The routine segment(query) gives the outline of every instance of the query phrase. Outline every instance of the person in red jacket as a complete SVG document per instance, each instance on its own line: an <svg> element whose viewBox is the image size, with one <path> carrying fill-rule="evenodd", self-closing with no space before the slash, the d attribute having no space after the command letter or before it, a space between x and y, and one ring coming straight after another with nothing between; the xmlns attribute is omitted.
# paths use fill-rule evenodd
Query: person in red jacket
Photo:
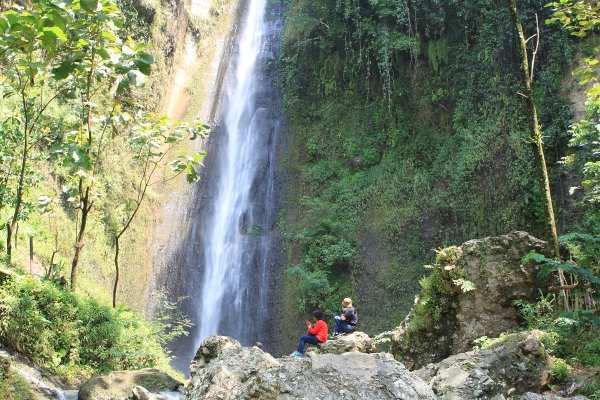
<svg viewBox="0 0 600 400"><path fill-rule="evenodd" d="M328 333L328 329L327 325L323 319L322 314L320 310L314 310L313 315L315 322L313 326L307 319L306 322L308 330L308 334L300 337L298 346L297 351L291 354L291 356L299 357L303 357L304 352L304 348L306 343L315 344L326 342Z"/></svg>

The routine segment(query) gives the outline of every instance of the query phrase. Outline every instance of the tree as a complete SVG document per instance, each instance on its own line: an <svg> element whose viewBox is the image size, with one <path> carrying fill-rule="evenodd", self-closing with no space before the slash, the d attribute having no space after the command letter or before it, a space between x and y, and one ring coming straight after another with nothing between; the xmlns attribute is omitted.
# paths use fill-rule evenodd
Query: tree
<svg viewBox="0 0 600 400"><path fill-rule="evenodd" d="M3 198L0 208L10 202L14 209L12 218L7 224L7 254L10 258L12 251L12 236L18 221L27 217L24 211L24 197L33 180L29 179L33 174L30 168L31 153L40 140L51 132L47 129L48 122L45 113L50 105L59 97L60 89L53 91L50 70L60 59L60 50L65 40L64 21L66 14L57 4L44 0L32 1L34 9L28 10L17 5L0 15L0 55L6 75L0 76L0 82L4 99L14 99L15 113L6 117L1 124L2 138L4 149L10 149L13 155L5 154L2 159L7 162L2 171L1 188Z"/></svg>
<svg viewBox="0 0 600 400"><path fill-rule="evenodd" d="M553 8L553 13L552 17L546 20L546 24L559 22L575 36L582 38L586 36L591 30L600 25L600 3L594 1L572 0L562 0L559 2L552 2L545 6ZM580 84L583 85L590 81L597 81L597 71L593 70L598 66L598 60L594 57L582 57L583 65L572 73L580 79ZM588 95L597 101L600 100L600 85L596 84L587 90ZM600 45L594 49L596 54L600 53Z"/></svg>
<svg viewBox="0 0 600 400"><path fill-rule="evenodd" d="M51 153L62 157L63 165L70 168L67 186L71 198L76 204L77 220L75 249L71 265L71 289L76 287L79 261L84 242L89 217L95 202L101 198L99 175L108 146L113 137L113 117L123 103L131 102L124 96L131 88L144 85L144 76L150 74L154 57L146 51L151 45L129 42L124 44L114 33L123 25L119 19L120 11L112 0L89 0L68 3L69 19L65 28L68 33L68 40L61 49L63 60L53 71L55 81L64 83L65 87L61 89L64 97L78 113L79 120L70 132L58 143L51 148Z"/></svg>
<svg viewBox="0 0 600 400"><path fill-rule="evenodd" d="M133 196L127 198L122 205L122 215L113 217L108 227L114 238L115 253L114 254L115 278L112 295L113 307L116 307L116 301L120 270L119 262L120 248L120 240L129 228L140 208L149 186L160 181L153 181L154 174L177 145L186 139L194 140L198 137L206 138L209 126L197 122L190 126L181 123L174 126L167 117L155 118L147 114L140 113L139 118L141 123L133 127L131 136L127 144L133 155L130 168L138 168L140 172L139 179L134 188ZM195 182L199 177L195 170L206 153L200 152L189 156L183 155L172 158L167 164L175 174L171 179L181 173L186 172L188 182ZM126 113L124 118L116 118L115 121L128 121L130 116Z"/></svg>
<svg viewBox="0 0 600 400"><path fill-rule="evenodd" d="M529 132L529 143L533 152L541 198L549 249L557 258L560 254L559 249L558 238L548 174L543 146L543 137L541 128L538 121L537 111L533 94L532 86L534 75L534 68L537 44L533 53L531 64L529 63L527 49L527 41L534 37L539 45L539 32L526 41L524 35L522 25L518 13L516 5L516 0L506 0L516 44L519 62L521 84L526 106L526 110Z"/></svg>

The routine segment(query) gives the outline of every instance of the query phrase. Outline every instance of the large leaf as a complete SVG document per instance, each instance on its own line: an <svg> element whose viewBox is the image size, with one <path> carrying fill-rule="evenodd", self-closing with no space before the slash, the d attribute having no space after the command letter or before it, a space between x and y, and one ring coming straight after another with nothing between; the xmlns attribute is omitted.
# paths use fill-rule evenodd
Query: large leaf
<svg viewBox="0 0 600 400"><path fill-rule="evenodd" d="M59 66L59 67L53 69L52 71L54 79L59 80L66 79L75 69L75 64L70 61L66 60L68 61L63 61Z"/></svg>
<svg viewBox="0 0 600 400"><path fill-rule="evenodd" d="M67 37L61 28L60 28L56 26L51 26L53 27L46 27L42 30L45 32L51 32L55 34L57 38L64 42L68 41L67 40Z"/></svg>
<svg viewBox="0 0 600 400"><path fill-rule="evenodd" d="M96 11L98 7L98 0L80 0L81 7L86 11L91 13Z"/></svg>
<svg viewBox="0 0 600 400"><path fill-rule="evenodd" d="M137 55L137 59L141 62L149 65L154 63L155 59L153 55L143 52L139 52Z"/></svg>
<svg viewBox="0 0 600 400"><path fill-rule="evenodd" d="M151 74L151 67L149 64L142 62L139 60L134 60L134 63L138 68L140 72L147 76Z"/></svg>

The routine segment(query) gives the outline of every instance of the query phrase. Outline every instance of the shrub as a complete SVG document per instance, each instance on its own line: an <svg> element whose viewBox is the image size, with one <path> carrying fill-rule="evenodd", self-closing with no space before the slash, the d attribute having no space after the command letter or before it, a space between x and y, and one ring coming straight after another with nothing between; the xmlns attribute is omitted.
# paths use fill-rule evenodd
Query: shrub
<svg viewBox="0 0 600 400"><path fill-rule="evenodd" d="M553 380L558 383L562 383L568 381L570 378L570 368L568 364L563 359L557 358L554 359L555 365L550 372Z"/></svg>
<svg viewBox="0 0 600 400"><path fill-rule="evenodd" d="M172 371L170 367L168 354L161 346L160 339L163 332L138 313L124 308L114 309L82 296L56 287L51 283L29 278L9 278L0 288L0 340L24 354L34 362L50 369L63 380L73 383L96 372L123 369L136 369L155 366Z"/></svg>

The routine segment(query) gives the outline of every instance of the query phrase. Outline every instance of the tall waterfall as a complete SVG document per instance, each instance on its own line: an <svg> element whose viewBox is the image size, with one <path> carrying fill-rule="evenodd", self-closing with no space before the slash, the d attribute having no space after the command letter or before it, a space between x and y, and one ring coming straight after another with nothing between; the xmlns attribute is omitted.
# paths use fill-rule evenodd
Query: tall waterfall
<svg viewBox="0 0 600 400"><path fill-rule="evenodd" d="M187 370L190 361L202 340L214 333L230 336L247 346L259 341L264 343L267 351L273 347L270 320L273 307L271 294L278 278L278 260L281 256L276 228L277 210L277 180L276 159L281 127L281 94L276 87L277 72L275 66L279 52L283 4L273 0L246 0L238 30L232 37L231 59L227 60L221 92L218 96L215 117L200 182L194 193L194 203L187 213L188 232L179 240L178 249L172 251L168 262L169 276L164 284L174 294L188 296L182 310L193 320L195 326L190 336L176 343L171 350L178 359L174 364L178 369Z"/></svg>
<svg viewBox="0 0 600 400"><path fill-rule="evenodd" d="M265 129L266 109L255 107L254 100L257 84L255 64L264 45L263 38L264 27L263 17L266 0L249 0L249 6L239 43L235 79L229 88L225 116L226 139L219 157L220 175L213 215L205 227L204 256L205 267L201 301L200 341L216 331L223 322L223 302L227 300L229 318L227 331L232 336L242 337L244 321L244 301L250 300L245 298L243 271L253 260L249 257L252 253L248 234L259 233L260 225L255 225L251 192L261 162L269 161L261 157L262 138L260 130ZM266 281L266 265L262 262L255 278L260 285ZM263 201L267 208L272 202L272 190ZM263 304L266 290L261 292L259 298L252 300ZM269 253L268 243L262 243L264 253ZM268 171L272 175L272 162Z"/></svg>

